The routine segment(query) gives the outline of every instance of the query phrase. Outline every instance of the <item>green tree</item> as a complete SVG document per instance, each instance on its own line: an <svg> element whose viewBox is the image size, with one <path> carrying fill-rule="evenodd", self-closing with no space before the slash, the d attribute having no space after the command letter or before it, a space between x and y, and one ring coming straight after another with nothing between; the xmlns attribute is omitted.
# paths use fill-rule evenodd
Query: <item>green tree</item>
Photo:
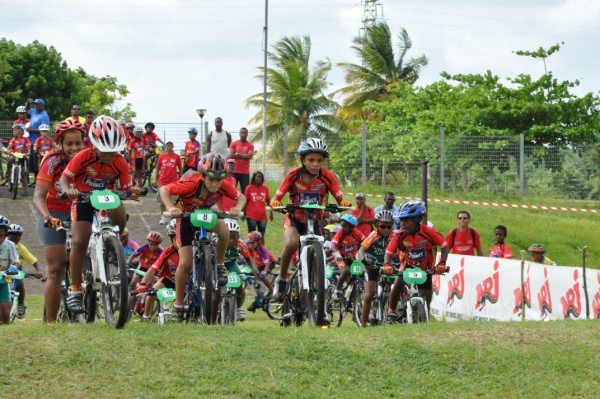
<svg viewBox="0 0 600 399"><path fill-rule="evenodd" d="M394 98L389 92L389 87L401 83L412 84L416 82L422 69L427 65L428 61L424 54L416 58L406 59L408 51L412 48L412 42L406 30L402 28L398 36L397 51L395 53L392 41L392 34L386 22L380 22L367 29L364 35L355 37L352 48L362 63L361 65L347 62L338 63L339 66L345 70L345 80L348 85L336 92L343 97L343 101L340 115L343 119L348 120L353 118L364 119L363 108L366 101L384 101Z"/></svg>
<svg viewBox="0 0 600 399"><path fill-rule="evenodd" d="M288 128L289 148L295 148L301 140L312 134L325 135L332 134L336 121L334 114L338 105L324 94L329 84L327 77L328 73L331 69L331 62L318 60L311 67L310 60L311 45L310 36L303 37L284 37L272 46L268 56L274 66L267 68L267 137L271 144L277 150L272 151L273 155L282 155L280 150L283 140L284 127ZM246 100L246 106L260 108L250 121L257 130L262 130L263 115L262 108L262 93L257 93ZM258 77L262 82L264 70L260 67L261 73Z"/></svg>
<svg viewBox="0 0 600 399"><path fill-rule="evenodd" d="M70 115L70 108L72 104L79 104L84 110L91 109L102 113L116 114L122 110L115 108L128 92L124 85L118 83L116 78L109 76L99 78L88 74L81 68L71 69L58 51L53 46L46 46L36 41L26 45L21 45L6 39L0 39L0 119L7 120L14 119L16 107L24 104L27 98L43 98L46 102L46 109L53 121L60 120ZM123 109L127 110L131 114L131 105L127 104Z"/></svg>

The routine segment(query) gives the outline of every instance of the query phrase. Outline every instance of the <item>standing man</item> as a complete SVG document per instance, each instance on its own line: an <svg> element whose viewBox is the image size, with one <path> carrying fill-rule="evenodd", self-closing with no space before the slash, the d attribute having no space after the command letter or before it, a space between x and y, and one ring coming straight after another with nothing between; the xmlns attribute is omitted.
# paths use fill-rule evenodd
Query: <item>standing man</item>
<svg viewBox="0 0 600 399"><path fill-rule="evenodd" d="M473 228L469 227L470 217L470 212L462 210L458 212L457 217L458 228L452 229L446 237L446 242L451 254L469 255L472 256L477 252L477 256L483 256L479 233Z"/></svg>
<svg viewBox="0 0 600 399"><path fill-rule="evenodd" d="M348 212L355 217L357 218L358 224L356 228L358 230L366 237L371 233L373 224L375 219L375 212L373 208L367 205L366 206L365 195L361 193L355 195L356 202L356 206Z"/></svg>
<svg viewBox="0 0 600 399"><path fill-rule="evenodd" d="M240 140L235 141L229 146L230 158L235 160L235 165L233 175L236 180L240 185L240 192L244 193L249 184L250 172L250 161L254 154L254 145L247 140L248 136L248 129L244 127L240 129Z"/></svg>
<svg viewBox="0 0 600 399"><path fill-rule="evenodd" d="M65 120L78 120L81 124L85 124L86 123L86 119L84 117L80 116L79 117L80 106L76 104L73 104L71 110L71 117L70 117Z"/></svg>
<svg viewBox="0 0 600 399"><path fill-rule="evenodd" d="M214 123L215 127L215 131L209 133L207 137L206 153L214 152L220 154L222 158L227 159L229 154L229 147L232 143L232 139L230 134L222 129L223 121L221 117L217 117Z"/></svg>
<svg viewBox="0 0 600 399"><path fill-rule="evenodd" d="M393 226L392 226L394 230L397 230L399 227L397 216L396 216L399 210L394 204L396 199L394 192L388 191L384 197L384 204L376 207L374 211L375 211L375 215L376 214L383 210L387 210L391 212L394 217Z"/></svg>
<svg viewBox="0 0 600 399"><path fill-rule="evenodd" d="M189 137L189 141L186 142L185 146L184 155L185 159L184 172L191 169L197 171L198 164L200 151L200 142L196 139L198 132L196 128L192 127L188 130Z"/></svg>
<svg viewBox="0 0 600 399"><path fill-rule="evenodd" d="M27 100L25 107L26 111L29 112L30 118L30 122L29 127L25 129L29 134L29 139L32 147L37 139L40 135L39 126L44 124L46 125L50 125L50 119L48 114L44 109L45 104L44 100L39 98L35 100L31 99ZM31 152L29 159L30 171L33 172L34 180L28 185L32 188L35 184L35 177L38 173L37 153ZM33 103L34 107L30 108Z"/></svg>
<svg viewBox="0 0 600 399"><path fill-rule="evenodd" d="M87 110L85 114L85 122L84 124L85 132L83 141L86 148L93 148L93 146L91 142L88 137L88 133L92 123L94 121L96 114L93 110Z"/></svg>

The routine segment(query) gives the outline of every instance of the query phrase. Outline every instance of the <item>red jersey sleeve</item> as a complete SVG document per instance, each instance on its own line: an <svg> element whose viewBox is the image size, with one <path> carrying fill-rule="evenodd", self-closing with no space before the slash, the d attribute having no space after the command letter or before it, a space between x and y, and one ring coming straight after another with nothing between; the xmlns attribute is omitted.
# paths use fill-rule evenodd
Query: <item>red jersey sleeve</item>
<svg viewBox="0 0 600 399"><path fill-rule="evenodd" d="M180 156L178 155L177 154L176 161L176 165L178 168L178 170L181 170L182 168L182 161Z"/></svg>
<svg viewBox="0 0 600 399"><path fill-rule="evenodd" d="M14 137L13 139L10 139L9 143L7 148L9 149L7 150L14 150L15 146L16 146Z"/></svg>
<svg viewBox="0 0 600 399"><path fill-rule="evenodd" d="M42 136L41 136L37 138L36 139L34 143L34 147L38 148L37 147L39 146L42 141L41 138L42 140Z"/></svg>
<svg viewBox="0 0 600 399"><path fill-rule="evenodd" d="M445 239L447 246L451 249L453 248L454 244L453 239L452 241L453 230L450 230Z"/></svg>
<svg viewBox="0 0 600 399"><path fill-rule="evenodd" d="M129 173L129 166L125 158L119 155L115 160L115 166L119 172L119 176L120 188L121 190L125 190L129 188L133 185L131 176Z"/></svg>
<svg viewBox="0 0 600 399"><path fill-rule="evenodd" d="M272 200L281 200L290 189L291 181L293 177L297 174L300 167L296 167L289 172L288 173L284 178L282 182L276 191L275 195Z"/></svg>
<svg viewBox="0 0 600 399"><path fill-rule="evenodd" d="M250 258L251 256L251 255L246 245L242 240L238 240L238 248L240 252L240 255L245 258Z"/></svg>
<svg viewBox="0 0 600 399"><path fill-rule="evenodd" d="M511 249L508 245L504 244L504 258L511 259L513 258L512 250Z"/></svg>
<svg viewBox="0 0 600 399"><path fill-rule="evenodd" d="M200 174L195 174L187 177L182 177L178 182L169 183L168 185L164 186L168 193L172 195L187 195L193 193L201 183L202 179Z"/></svg>
<svg viewBox="0 0 600 399"><path fill-rule="evenodd" d="M401 233L395 233L390 240L386 249L386 254L388 254L392 256L395 256L398 251L404 249L403 245L400 241Z"/></svg>
<svg viewBox="0 0 600 399"><path fill-rule="evenodd" d="M328 180L329 182L329 190L336 200L340 201L343 197L342 193L339 186L339 183L335 175L330 171L324 168L321 171L322 176Z"/></svg>
<svg viewBox="0 0 600 399"><path fill-rule="evenodd" d="M163 155L165 154L161 154L158 159L156 166L157 173L158 172L159 172L164 162L165 157Z"/></svg>
<svg viewBox="0 0 600 399"><path fill-rule="evenodd" d="M336 245L337 246L342 238L343 233L344 232L340 229L334 236L331 242L332 242L332 245Z"/></svg>
<svg viewBox="0 0 600 399"><path fill-rule="evenodd" d="M430 238L432 243L441 248L449 247L444 237L434 228L425 225L421 225L421 230L426 232L426 233Z"/></svg>
<svg viewBox="0 0 600 399"><path fill-rule="evenodd" d="M240 194L237 190L232 184L227 181L223 181L221 187L219 191L221 192L223 196L227 197L233 200L237 200L240 195Z"/></svg>
<svg viewBox="0 0 600 399"><path fill-rule="evenodd" d="M159 273L163 267L163 265L170 254L170 251L166 250L164 250L152 265L150 268L156 272Z"/></svg>
<svg viewBox="0 0 600 399"><path fill-rule="evenodd" d="M376 230L372 232L362 241L361 247L366 250L367 249L369 249L373 243L378 237L379 235L377 231Z"/></svg>
<svg viewBox="0 0 600 399"><path fill-rule="evenodd" d="M68 164L62 174L68 177L73 178L80 172L82 168L82 164L86 161L94 157L95 157L92 149L87 149L82 151L81 151L74 156Z"/></svg>

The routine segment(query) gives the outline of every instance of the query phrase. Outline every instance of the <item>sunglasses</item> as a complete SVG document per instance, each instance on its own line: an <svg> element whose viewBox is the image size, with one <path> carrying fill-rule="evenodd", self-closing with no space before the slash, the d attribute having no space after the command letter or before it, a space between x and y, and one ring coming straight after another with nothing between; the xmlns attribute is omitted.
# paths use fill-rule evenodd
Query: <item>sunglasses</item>
<svg viewBox="0 0 600 399"><path fill-rule="evenodd" d="M159 245L160 243L156 241L150 240L148 240L149 245L150 244Z"/></svg>
<svg viewBox="0 0 600 399"><path fill-rule="evenodd" d="M80 110L80 108L72 108L72 110Z"/></svg>
<svg viewBox="0 0 600 399"><path fill-rule="evenodd" d="M391 224L380 224L378 227L382 229L392 229L393 225Z"/></svg>
<svg viewBox="0 0 600 399"><path fill-rule="evenodd" d="M458 217L458 220L467 220L470 218L466 217Z"/></svg>

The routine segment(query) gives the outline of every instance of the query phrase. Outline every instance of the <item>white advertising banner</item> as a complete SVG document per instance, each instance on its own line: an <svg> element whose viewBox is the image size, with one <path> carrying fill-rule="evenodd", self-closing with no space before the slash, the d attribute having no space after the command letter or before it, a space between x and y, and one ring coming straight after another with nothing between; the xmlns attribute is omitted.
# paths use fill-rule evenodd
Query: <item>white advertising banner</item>
<svg viewBox="0 0 600 399"><path fill-rule="evenodd" d="M437 319L450 321L465 319L506 321L521 320L522 314L521 303L525 295L525 319L530 320L555 320L567 318L581 319L586 317L582 268L572 267L547 266L525 261L524 276L524 294L521 289L521 261L516 260L454 255L449 255L447 263L451 271L443 276L434 275L432 283L434 293L431 306L431 312ZM600 316L600 271L587 269L587 279L591 318Z"/></svg>

